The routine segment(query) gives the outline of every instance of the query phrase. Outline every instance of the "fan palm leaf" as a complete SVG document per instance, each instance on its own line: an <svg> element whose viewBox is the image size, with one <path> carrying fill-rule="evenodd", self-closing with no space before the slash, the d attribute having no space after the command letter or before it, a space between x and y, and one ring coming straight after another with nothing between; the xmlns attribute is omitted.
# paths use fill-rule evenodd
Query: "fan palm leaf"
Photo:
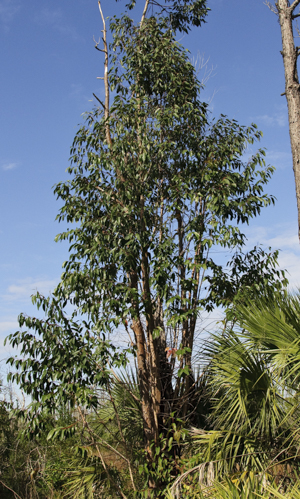
<svg viewBox="0 0 300 499"><path fill-rule="evenodd" d="M300 292L293 294L287 294L280 296L264 298L258 301L237 307L240 327L243 329L243 336L253 344L257 345L262 352L270 355L275 366L278 372L287 383L286 389L289 387L297 389L299 383L300 369Z"/></svg>
<svg viewBox="0 0 300 499"><path fill-rule="evenodd" d="M261 351L256 344L251 344L234 331L230 331L223 335L214 335L206 350L210 365L209 371L208 384L211 393L213 408L209 420L212 430L205 431L194 429L192 433L194 441L202 455L204 461L214 461L217 474L221 475L237 469L248 470L254 469L261 472L269 459L275 451L274 444L278 440L283 422L286 416L286 403L283 391L273 370L269 354Z"/></svg>

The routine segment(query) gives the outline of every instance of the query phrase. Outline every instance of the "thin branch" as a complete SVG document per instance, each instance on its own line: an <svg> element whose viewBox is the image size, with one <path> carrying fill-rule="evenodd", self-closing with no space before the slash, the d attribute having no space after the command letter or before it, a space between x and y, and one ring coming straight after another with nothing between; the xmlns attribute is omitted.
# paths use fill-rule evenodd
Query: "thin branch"
<svg viewBox="0 0 300 499"><path fill-rule="evenodd" d="M127 318L124 322L125 329L130 340L130 344L132 348L133 346L134 348L135 344L130 334L128 327Z"/></svg>
<svg viewBox="0 0 300 499"><path fill-rule="evenodd" d="M105 106L103 102L93 93L93 95L96 99L102 106L105 111Z"/></svg>
<svg viewBox="0 0 300 499"><path fill-rule="evenodd" d="M289 8L289 9L292 13L296 7L300 4L300 0L294 0L294 1L290 7Z"/></svg>
<svg viewBox="0 0 300 499"><path fill-rule="evenodd" d="M124 205L119 199L117 199L115 192L112 198L112 199L124 209L125 213L128 213L129 210ZM103 193L106 193L106 191L102 188L98 186L95 186L96 189Z"/></svg>
<svg viewBox="0 0 300 499"><path fill-rule="evenodd" d="M105 447L110 450L123 460L130 466L130 463L128 459L116 449L105 441L105 440L98 436L96 437L100 440L100 444L104 446Z"/></svg>
<svg viewBox="0 0 300 499"><path fill-rule="evenodd" d="M149 4L149 1L151 0L146 0L143 13L142 16L140 25L142 26L143 23L146 15Z"/></svg>
<svg viewBox="0 0 300 499"><path fill-rule="evenodd" d="M275 461L277 458L285 452L289 450L289 447L287 447L280 451L272 460L264 470L264 474L265 473L271 468L277 465L285 462L296 457L298 457L297 454L297 453L284 459L280 461Z"/></svg>
<svg viewBox="0 0 300 499"><path fill-rule="evenodd" d="M290 7L290 9L293 13L293 9L294 11L296 7L300 4L300 0L294 0L294 1Z"/></svg>
<svg viewBox="0 0 300 499"><path fill-rule="evenodd" d="M277 15L278 15L278 9L270 2L266 0L264 3L271 11L272 12Z"/></svg>
<svg viewBox="0 0 300 499"><path fill-rule="evenodd" d="M105 53L105 50L103 49L99 49L98 44L99 46L100 40L100 38L98 42L96 41L94 37L93 36L93 40L95 43L95 48L99 51Z"/></svg>
<svg viewBox="0 0 300 499"><path fill-rule="evenodd" d="M108 56L107 33L105 19L102 10L100 0L98 0L98 4L100 13L102 19L103 27L103 38L105 58L104 67L104 73L105 97L105 107L106 133L106 139L109 146L112 146L112 140L110 132L110 127L108 122L109 114L109 92L108 69Z"/></svg>
<svg viewBox="0 0 300 499"><path fill-rule="evenodd" d="M3 482L0 480L0 483L6 488L11 491L14 495L16 497L20 499L22 498L14 491L14 490L9 487Z"/></svg>

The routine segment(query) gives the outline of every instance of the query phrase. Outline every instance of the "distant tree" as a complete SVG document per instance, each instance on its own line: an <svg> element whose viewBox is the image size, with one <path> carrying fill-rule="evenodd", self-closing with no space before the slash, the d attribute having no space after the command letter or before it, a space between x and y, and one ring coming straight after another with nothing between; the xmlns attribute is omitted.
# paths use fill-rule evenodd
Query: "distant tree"
<svg viewBox="0 0 300 499"><path fill-rule="evenodd" d="M299 31L297 26L294 26L294 22L300 15L300 13L294 12L300 3L300 0L295 0L291 2L288 0L279 0L273 5L269 2L265 2L269 7L278 17L281 30L282 44L282 50L281 52L283 59L285 75L285 90L284 94L286 97L288 106L289 124L290 137L293 162L293 167L295 179L297 204L298 210L298 234L300 239L300 88L297 64L300 51L300 47L295 45L295 37L294 32L295 28Z"/></svg>
<svg viewBox="0 0 300 499"><path fill-rule="evenodd" d="M243 158L246 148L261 136L255 125L244 127L224 116L210 123L207 105L199 100L200 85L186 51L175 41L174 28L187 29L186 21L171 15L146 17L148 0L141 21L136 25L127 15L111 21L113 40L109 51L106 36L106 26L100 3L99 7L103 22L105 100L91 112L75 137L71 152L70 181L55 186L55 193L64 203L58 218L76 225L56 237L70 242L70 257L65 263L61 281L50 299L37 294L33 300L46 312L44 320L20 315L19 323L29 329L10 335L8 341L21 349L21 357L11 358L10 362L17 370L13 377L33 399L31 414L33 431L42 408L51 411L65 403L84 408L98 407L97 391L102 385L110 394L111 367L125 365L127 352L134 355L137 367L138 399L128 385L128 391L141 408L145 456L144 469L148 476L148 486L156 496L177 473L181 434L177 426L193 421L199 402L192 362L195 346L196 328L203 309L211 310L218 304L229 306L243 290L252 293L280 288L282 276L276 274L276 253L255 250L244 256L242 251L245 239L241 226L260 213L261 208L273 202L274 198L262 192L274 169L264 165L264 153L261 149L244 163ZM234 257L226 268L217 264L215 248L234 252ZM128 350L122 351L111 334L120 328L128 335ZM91 446L95 446L103 467L105 462L100 445L91 431ZM174 6L192 7L205 2L175 2ZM124 463L129 464L131 454L124 443ZM64 309L69 303L74 308L70 317ZM110 104L110 89L114 96Z"/></svg>

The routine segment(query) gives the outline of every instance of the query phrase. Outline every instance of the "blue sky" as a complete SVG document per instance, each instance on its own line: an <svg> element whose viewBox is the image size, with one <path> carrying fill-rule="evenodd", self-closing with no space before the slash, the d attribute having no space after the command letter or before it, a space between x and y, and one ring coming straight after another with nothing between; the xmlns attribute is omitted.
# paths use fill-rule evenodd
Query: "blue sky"
<svg viewBox="0 0 300 499"><path fill-rule="evenodd" d="M52 188L54 184L67 178L65 171L68 165L69 150L83 112L92 108L93 92L101 97L103 93L102 82L96 78L103 75L103 56L94 49L93 35L98 40L102 29L97 0L33 0L26 2L19 0L0 0L1 91L0 96L1 145L0 150L0 241L0 296L0 345L7 334L17 329L17 317L20 312L36 314L29 296L37 289L46 294L58 283L62 263L67 257L67 245L54 243L54 236L63 229L54 221L60 205L53 195ZM207 69L214 68L201 97L208 101L213 115L225 114L245 125L255 122L264 134L260 146L267 148L267 162L276 166L276 172L266 191L277 196L276 206L268 208L246 229L249 248L257 244L281 249L280 264L290 272L290 281L293 286L300 284L300 249L297 236L297 221L296 202L289 137L286 99L280 95L284 90L284 75L281 50L280 28L276 17L261 0L207 0L211 11L204 26L177 38L192 52L190 57L208 59ZM102 0L104 15L109 16L120 13L126 1ZM10 348L0 346L0 359L7 357ZM200 79L206 75L203 68L199 74ZM144 0L137 0L139 7Z"/></svg>

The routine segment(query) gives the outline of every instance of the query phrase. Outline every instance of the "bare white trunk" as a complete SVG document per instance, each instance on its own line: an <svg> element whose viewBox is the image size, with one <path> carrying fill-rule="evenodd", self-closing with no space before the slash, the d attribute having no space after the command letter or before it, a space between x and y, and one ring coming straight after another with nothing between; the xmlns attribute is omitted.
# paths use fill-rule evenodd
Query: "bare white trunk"
<svg viewBox="0 0 300 499"><path fill-rule="evenodd" d="M285 93L288 105L289 127L295 179L298 214L298 234L300 240L300 88L297 67L297 61L299 53L299 49L295 45L293 31L293 17L294 11L300 0L295 0L291 6L289 0L279 0L276 4L281 29L282 43L282 52L285 74Z"/></svg>

